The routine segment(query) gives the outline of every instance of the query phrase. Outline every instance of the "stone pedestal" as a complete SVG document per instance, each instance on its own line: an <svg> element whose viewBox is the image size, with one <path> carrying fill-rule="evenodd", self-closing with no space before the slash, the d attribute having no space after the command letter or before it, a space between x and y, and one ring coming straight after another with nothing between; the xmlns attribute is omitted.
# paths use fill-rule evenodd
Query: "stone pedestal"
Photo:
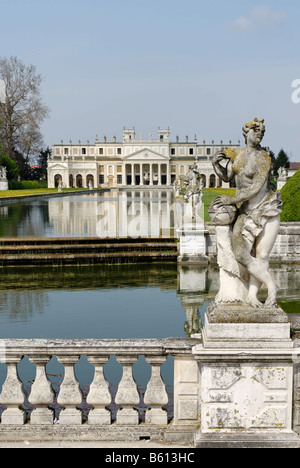
<svg viewBox="0 0 300 468"><path fill-rule="evenodd" d="M287 316L282 309L255 309L245 304L216 304L212 303L208 308L205 318L205 325L203 329L203 344L204 348L219 349L263 349L293 349L293 344L290 337L290 324Z"/></svg>
<svg viewBox="0 0 300 468"><path fill-rule="evenodd" d="M7 179L6 172L6 168L3 166L1 166L0 169L0 191L5 191L9 190L8 180Z"/></svg>
<svg viewBox="0 0 300 468"><path fill-rule="evenodd" d="M183 262L196 263L208 263L208 258L206 254L207 250L206 245L206 234L207 232L204 227L204 224L200 223L185 222L181 228L177 230L180 242L180 254L178 260L179 263Z"/></svg>
<svg viewBox="0 0 300 468"><path fill-rule="evenodd" d="M9 190L9 188L8 181L5 179L0 179L0 191L5 191Z"/></svg>
<svg viewBox="0 0 300 468"><path fill-rule="evenodd" d="M223 304L212 304L208 309L203 330L203 342L193 348L193 353L200 366L200 389L201 427L196 435L195 442L197 447L300 447L299 437L292 431L293 371L293 346L290 336L290 327L286 314L280 309L268 309L256 310L244 304L227 305Z"/></svg>

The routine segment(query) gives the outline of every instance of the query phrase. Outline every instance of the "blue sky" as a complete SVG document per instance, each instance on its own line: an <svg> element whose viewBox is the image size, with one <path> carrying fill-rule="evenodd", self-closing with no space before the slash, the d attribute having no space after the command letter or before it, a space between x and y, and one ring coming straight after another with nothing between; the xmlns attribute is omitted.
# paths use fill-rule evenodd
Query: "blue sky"
<svg viewBox="0 0 300 468"><path fill-rule="evenodd" d="M1 30L0 57L16 56L25 63L35 65L44 78L42 89L44 100L51 110L51 117L42 125L45 146L69 140L93 141L97 133L101 141L105 134L110 142L115 134L121 141L123 127L135 127L137 133L157 135L157 128L170 128L172 140L178 135L184 140L187 134L192 141L196 133L199 141L242 140L241 126L254 117L265 118L267 130L264 143L277 153L283 147L294 161L300 161L300 105L292 102L292 82L300 77L300 30L299 26L300 0L245 1L237 0L104 0L0 0Z"/></svg>

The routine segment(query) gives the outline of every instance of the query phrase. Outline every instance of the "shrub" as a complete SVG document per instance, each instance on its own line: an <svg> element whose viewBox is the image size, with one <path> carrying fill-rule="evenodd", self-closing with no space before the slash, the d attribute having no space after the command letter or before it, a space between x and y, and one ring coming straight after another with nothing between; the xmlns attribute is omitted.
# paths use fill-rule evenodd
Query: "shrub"
<svg viewBox="0 0 300 468"><path fill-rule="evenodd" d="M47 188L47 182L45 181L10 181L9 184L9 189L12 190L30 190L43 188Z"/></svg>
<svg viewBox="0 0 300 468"><path fill-rule="evenodd" d="M289 179L285 185L281 190L281 192L283 203L283 211L281 215L281 222L300 222L300 170L298 170L294 176Z"/></svg>
<svg viewBox="0 0 300 468"><path fill-rule="evenodd" d="M17 178L19 173L19 171L16 162L3 153L0 157L0 166L4 166L6 168L7 174L7 178L9 181ZM1 151L1 147L0 149Z"/></svg>

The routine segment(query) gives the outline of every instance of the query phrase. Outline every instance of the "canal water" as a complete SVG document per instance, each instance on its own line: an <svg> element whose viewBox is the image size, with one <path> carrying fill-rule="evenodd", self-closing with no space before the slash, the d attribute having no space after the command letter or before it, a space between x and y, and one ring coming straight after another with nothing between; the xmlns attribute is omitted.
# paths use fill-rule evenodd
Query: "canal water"
<svg viewBox="0 0 300 468"><path fill-rule="evenodd" d="M24 199L12 202L1 200L0 209L0 237L97 237L101 238L130 237L173 237L174 231L178 225L185 204L175 201L172 190L135 191L127 190L112 190L108 192L95 192L55 197L51 196Z"/></svg>
<svg viewBox="0 0 300 468"><path fill-rule="evenodd" d="M185 337L199 330L204 319L206 308L216 295L218 288L218 269L214 267L179 266L172 263L163 264L78 266L74 267L4 268L0 269L0 338L92 338L107 339ZM272 266L271 273L282 288L279 293L279 302L288 313L299 312L300 290L300 277L298 268L290 266ZM76 366L76 375L83 389L87 388L93 379L93 368L83 356ZM141 356L134 368L134 375L140 389L145 389L150 376L150 367ZM105 375L115 391L122 374L122 369L113 356L105 367ZM19 367L19 375L25 386L35 379L35 369L25 356ZM58 389L63 376L63 367L58 363L55 357L46 368L50 379ZM162 368L162 374L168 390L171 402L173 383L173 358L169 358ZM6 377L6 365L0 364L0 388ZM263 290L262 299L266 296Z"/></svg>
<svg viewBox="0 0 300 468"><path fill-rule="evenodd" d="M91 338L108 339L186 337L199 330L204 319L206 309L217 293L219 284L219 273L217 267L183 266L165 263L159 264L94 265L70 267L13 267L0 269L0 338ZM73 195L56 198L46 197L14 203L2 203L0 207L0 237L75 237L96 236L103 237L154 236L173 237L181 211L174 203L172 191L144 191L95 193L77 196ZM300 311L300 276L299 267L290 265L273 265L270 271L280 288L278 296L279 303L287 313L295 313ZM83 356L74 368L82 389L86 391L93 378L94 369ZM123 369L112 356L105 366L105 376L110 383L112 392L116 391ZM141 356L133 368L135 378L142 393L150 378L150 367ZM35 368L25 356L18 368L20 377L28 393L35 376ZM162 368L162 373L169 395L169 411L172 406L173 376L173 358L169 358ZM48 376L57 390L63 378L63 369L54 356L47 367ZM6 364L0 364L0 391L6 376ZM262 301L266 296L266 291L261 291Z"/></svg>

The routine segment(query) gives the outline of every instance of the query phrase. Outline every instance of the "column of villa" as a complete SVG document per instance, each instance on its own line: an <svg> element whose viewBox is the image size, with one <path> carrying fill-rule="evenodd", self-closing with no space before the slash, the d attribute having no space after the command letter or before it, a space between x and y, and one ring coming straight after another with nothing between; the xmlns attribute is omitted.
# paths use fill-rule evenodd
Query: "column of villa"
<svg viewBox="0 0 300 468"><path fill-rule="evenodd" d="M167 170L167 186L170 186L171 184L171 179L170 168L170 164L168 163L166 164Z"/></svg>
<svg viewBox="0 0 300 468"><path fill-rule="evenodd" d="M162 176L161 171L161 164L158 164L158 186L161 186L161 174Z"/></svg>
<svg viewBox="0 0 300 468"><path fill-rule="evenodd" d="M140 181L139 185L144 185L143 182L144 182L143 179L143 165L144 164L140 163Z"/></svg>
<svg viewBox="0 0 300 468"><path fill-rule="evenodd" d="M126 164L123 164L122 167L122 185L127 185L127 179L126 168Z"/></svg>
<svg viewBox="0 0 300 468"><path fill-rule="evenodd" d="M149 164L150 170L150 175L149 186L153 186L153 164L151 163Z"/></svg>
<svg viewBox="0 0 300 468"><path fill-rule="evenodd" d="M158 170L158 186L162 186L162 164L158 163L149 163L149 186L153 186L153 182L154 172L153 168L155 164L157 164ZM127 185L127 165L129 164L124 164L122 171L122 175L123 185ZM131 185L134 186L135 184L135 163L130 163L131 171ZM170 165L166 163L166 168L167 174L166 172L167 180L167 185L171 185L171 178ZM140 181L139 185L144 185L143 172L143 163L139 163L139 167Z"/></svg>

